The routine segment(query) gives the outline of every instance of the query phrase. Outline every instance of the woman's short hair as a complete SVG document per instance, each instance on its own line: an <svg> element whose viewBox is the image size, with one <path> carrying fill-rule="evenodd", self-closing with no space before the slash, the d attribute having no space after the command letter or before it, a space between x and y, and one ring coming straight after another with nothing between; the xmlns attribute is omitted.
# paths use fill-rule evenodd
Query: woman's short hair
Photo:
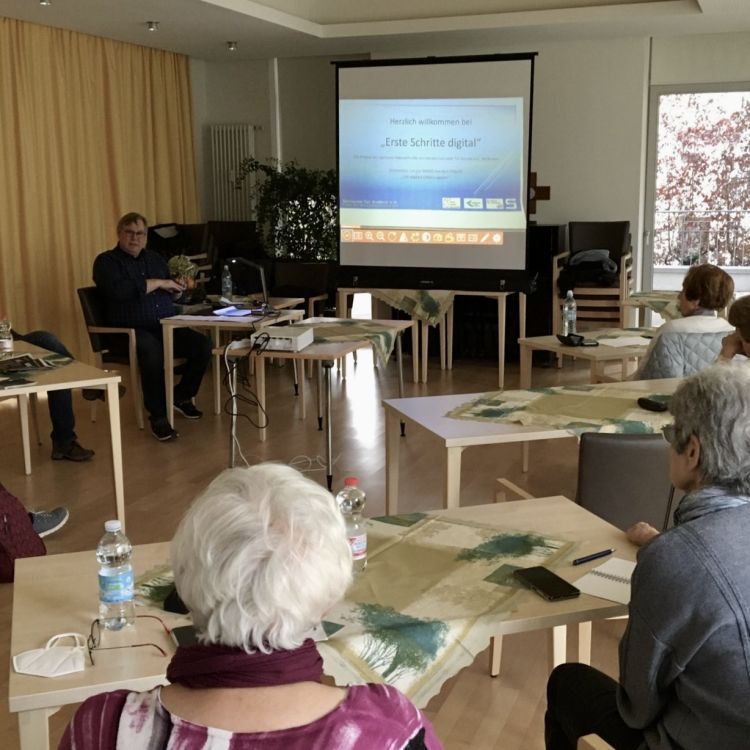
<svg viewBox="0 0 750 750"><path fill-rule="evenodd" d="M709 310L720 310L727 306L734 295L734 282L731 276L718 266L711 264L701 264L690 268L683 280L682 290L685 297L691 301L697 300L700 307Z"/></svg>
<svg viewBox="0 0 750 750"><path fill-rule="evenodd" d="M750 342L750 295L736 300L729 309L728 318L729 323L734 326L739 332L744 341Z"/></svg>
<svg viewBox="0 0 750 750"><path fill-rule="evenodd" d="M703 485L722 487L739 494L750 494L750 365L740 362L729 362L715 365L689 378L679 387L670 400L670 410L674 417L675 433L674 449L680 454L684 451L692 434L700 441L700 457L698 469Z"/></svg>
<svg viewBox="0 0 750 750"><path fill-rule="evenodd" d="M331 493L294 469L281 464L266 463L247 468L228 469L221 473L193 503L179 525L172 543L172 561L178 593L192 614L201 641L244 648L247 652L292 649L301 645L310 629L321 622L324 614L342 598L351 581L352 561L343 518Z"/></svg>

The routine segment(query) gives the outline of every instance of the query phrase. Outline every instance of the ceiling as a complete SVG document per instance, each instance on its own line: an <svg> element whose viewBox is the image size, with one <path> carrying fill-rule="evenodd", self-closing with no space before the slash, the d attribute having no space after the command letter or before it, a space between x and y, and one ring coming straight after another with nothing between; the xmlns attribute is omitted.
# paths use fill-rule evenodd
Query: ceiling
<svg viewBox="0 0 750 750"><path fill-rule="evenodd" d="M51 6L41 6L38 0L2 0L2 16L176 52L204 60L219 61L344 54L433 54L439 48L495 50L556 39L627 36L643 36L750 31L750 0L536 0L50 0ZM159 21L158 31L147 31L146 21ZM229 53L226 42L237 41L237 50Z"/></svg>

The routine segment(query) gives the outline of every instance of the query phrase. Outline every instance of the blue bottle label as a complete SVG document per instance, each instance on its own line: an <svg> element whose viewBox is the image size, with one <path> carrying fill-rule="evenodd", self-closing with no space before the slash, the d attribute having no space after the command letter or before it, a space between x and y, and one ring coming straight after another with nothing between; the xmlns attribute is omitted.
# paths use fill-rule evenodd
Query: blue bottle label
<svg viewBox="0 0 750 750"><path fill-rule="evenodd" d="M109 604L132 601L134 592L134 578L132 568L128 567L128 569L109 572L104 572L100 571L99 576L100 601Z"/></svg>

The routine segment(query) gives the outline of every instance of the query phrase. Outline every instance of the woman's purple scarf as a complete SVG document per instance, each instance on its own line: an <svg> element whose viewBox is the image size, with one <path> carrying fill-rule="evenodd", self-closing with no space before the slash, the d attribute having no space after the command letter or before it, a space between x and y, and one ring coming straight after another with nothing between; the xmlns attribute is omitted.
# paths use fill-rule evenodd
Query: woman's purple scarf
<svg viewBox="0 0 750 750"><path fill-rule="evenodd" d="M275 651L267 654L260 652L249 654L240 648L220 645L196 645L178 648L168 667L166 675L169 681L190 688L213 688L226 687L235 688L273 686L309 681L319 682L323 672L323 662L312 639L308 639L298 648L293 650Z"/></svg>

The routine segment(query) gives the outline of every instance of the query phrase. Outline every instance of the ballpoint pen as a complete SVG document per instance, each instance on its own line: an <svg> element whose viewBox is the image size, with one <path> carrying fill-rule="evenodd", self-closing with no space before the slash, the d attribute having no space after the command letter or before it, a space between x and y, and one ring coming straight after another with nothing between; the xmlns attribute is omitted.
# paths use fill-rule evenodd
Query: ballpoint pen
<svg viewBox="0 0 750 750"><path fill-rule="evenodd" d="M573 560L572 563L574 565L579 565L611 554L616 550L612 549L605 549Z"/></svg>

